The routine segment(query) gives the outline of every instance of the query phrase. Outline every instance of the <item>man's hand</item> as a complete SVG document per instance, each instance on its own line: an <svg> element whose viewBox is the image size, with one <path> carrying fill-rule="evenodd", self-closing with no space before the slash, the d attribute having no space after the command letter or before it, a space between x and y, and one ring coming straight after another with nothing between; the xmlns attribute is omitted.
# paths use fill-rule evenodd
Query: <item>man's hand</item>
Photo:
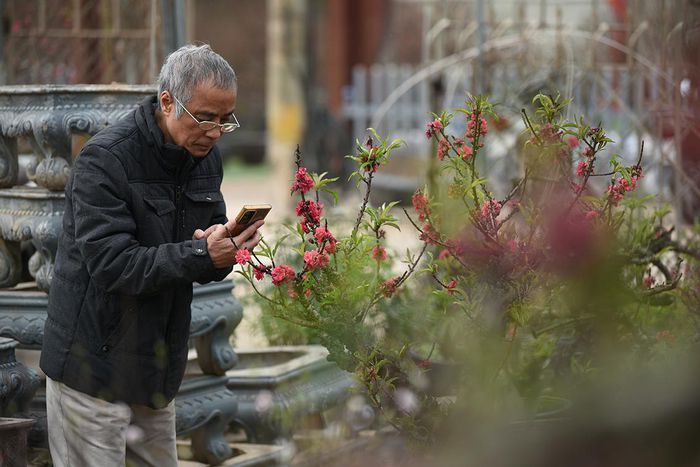
<svg viewBox="0 0 700 467"><path fill-rule="evenodd" d="M239 249L253 249L259 242L262 237L257 230L264 224L264 220L257 221L247 228L237 236L233 238L229 237L229 233L235 225L235 220L231 220L224 225L215 225L210 227L205 231L197 230L194 234L194 238L207 238L207 245L208 251L213 263L216 268L224 268L230 266L235 263L235 252Z"/></svg>
<svg viewBox="0 0 700 467"><path fill-rule="evenodd" d="M217 225L216 224L209 227L204 231L200 229L196 229L193 235L193 240L208 238L211 234L216 229Z"/></svg>

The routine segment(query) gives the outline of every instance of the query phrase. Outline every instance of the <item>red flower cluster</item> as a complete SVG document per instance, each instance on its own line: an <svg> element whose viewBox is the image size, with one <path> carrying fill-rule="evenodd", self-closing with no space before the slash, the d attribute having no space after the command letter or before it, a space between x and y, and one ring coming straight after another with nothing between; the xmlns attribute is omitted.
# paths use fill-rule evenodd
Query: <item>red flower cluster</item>
<svg viewBox="0 0 700 467"><path fill-rule="evenodd" d="M497 131L501 131L510 127L510 121L506 117L501 115L497 115L492 121L495 130Z"/></svg>
<svg viewBox="0 0 700 467"><path fill-rule="evenodd" d="M377 261L383 261L387 259L387 255L386 251L383 246L382 246L378 244L373 247L372 252L372 258L376 260Z"/></svg>
<svg viewBox="0 0 700 467"><path fill-rule="evenodd" d="M501 203L494 199L485 201L481 208L481 214L484 219L496 219L500 213L502 207Z"/></svg>
<svg viewBox="0 0 700 467"><path fill-rule="evenodd" d="M376 173L379 167L379 163L378 160L380 156L379 148L375 147L372 137L369 137L364 145L368 152L363 152L360 156L360 161L363 166L365 172L371 172Z"/></svg>
<svg viewBox="0 0 700 467"><path fill-rule="evenodd" d="M244 265L248 263L248 261L250 261L251 256L250 252L246 249L239 249L236 251L235 258L236 262L240 265Z"/></svg>
<svg viewBox="0 0 700 467"><path fill-rule="evenodd" d="M600 217L600 213L597 211L592 209L585 212L585 219L590 220L594 220Z"/></svg>
<svg viewBox="0 0 700 467"><path fill-rule="evenodd" d="M438 244L440 240L440 235L438 231L434 227L430 222L424 224L420 236L420 240L429 244Z"/></svg>
<svg viewBox="0 0 700 467"><path fill-rule="evenodd" d="M588 171L589 169L589 163L585 161L579 161L578 165L577 166L576 172L579 177L584 177Z"/></svg>
<svg viewBox="0 0 700 467"><path fill-rule="evenodd" d="M449 143L444 139L440 139L438 143L437 156L438 160L442 161L447 154L448 154L450 147Z"/></svg>
<svg viewBox="0 0 700 467"><path fill-rule="evenodd" d="M541 128L539 132L539 137L542 142L547 145L554 144L560 142L560 134L558 130L550 123L545 123Z"/></svg>
<svg viewBox="0 0 700 467"><path fill-rule="evenodd" d="M656 337L657 342L661 342L663 341L672 344L675 342L675 337L672 332L668 330L665 330L657 332Z"/></svg>
<svg viewBox="0 0 700 467"><path fill-rule="evenodd" d="M430 215L430 211L428 198L419 190L414 193L412 197L412 203L414 208L417 213L420 222L424 222Z"/></svg>
<svg viewBox="0 0 700 467"><path fill-rule="evenodd" d="M253 273L256 280L261 281L264 279L265 275L265 268L261 266L254 266L253 269Z"/></svg>
<svg viewBox="0 0 700 467"><path fill-rule="evenodd" d="M272 281L274 285L278 285L292 281L295 277L295 272L289 265L282 264L273 268L271 272L272 277Z"/></svg>
<svg viewBox="0 0 700 467"><path fill-rule="evenodd" d="M642 177L641 168L636 168L629 180L622 178L617 179L613 178L612 182L607 191L609 201L612 206L617 206L627 192L635 190L638 180Z"/></svg>
<svg viewBox="0 0 700 467"><path fill-rule="evenodd" d="M433 121L428 123L426 127L426 135L427 139L431 139L432 136L436 136L440 133L443 128L442 122L438 119L436 119Z"/></svg>
<svg viewBox="0 0 700 467"><path fill-rule="evenodd" d="M396 291L399 278L395 277L390 279L389 279L384 282L380 285L380 289L384 296L388 298L394 295Z"/></svg>
<svg viewBox="0 0 700 467"><path fill-rule="evenodd" d="M317 203L311 200L305 200L299 202L296 207L295 212L297 216L302 217L300 224L304 233L308 233L318 227L320 223L320 219L323 209L323 203Z"/></svg>
<svg viewBox="0 0 700 467"><path fill-rule="evenodd" d="M461 146L459 150L459 154L462 158L465 161L469 160L472 156L473 154L473 150L471 146L465 144Z"/></svg>
<svg viewBox="0 0 700 467"><path fill-rule="evenodd" d="M432 364L431 360L429 359L420 359L416 361L416 365L420 368L423 369L427 369L431 368Z"/></svg>
<svg viewBox="0 0 700 467"><path fill-rule="evenodd" d="M314 183L312 179L304 167L299 167L295 175L295 181L292 186L292 193L299 191L302 193L306 193L314 187Z"/></svg>
<svg viewBox="0 0 700 467"><path fill-rule="evenodd" d="M312 250L304 253L304 257L305 267L310 271L318 268L322 268L328 265L329 261L329 256L325 253L320 253L316 250Z"/></svg>
<svg viewBox="0 0 700 467"><path fill-rule="evenodd" d="M337 241L333 236L327 229L323 227L318 227L315 232L315 238L318 245L323 245L323 252L332 254L336 252L337 245Z"/></svg>
<svg viewBox="0 0 700 467"><path fill-rule="evenodd" d="M465 136L468 140L472 142L480 136L485 136L488 132L488 125L486 120L481 116L476 113L473 113L468 116L467 130ZM484 143L479 143L479 146L482 147Z"/></svg>
<svg viewBox="0 0 700 467"><path fill-rule="evenodd" d="M377 172L379 165L377 161L378 154L377 153L377 149L370 146L368 154L363 154L361 157L361 162L364 164L369 162L369 164L365 166L364 170L367 172Z"/></svg>

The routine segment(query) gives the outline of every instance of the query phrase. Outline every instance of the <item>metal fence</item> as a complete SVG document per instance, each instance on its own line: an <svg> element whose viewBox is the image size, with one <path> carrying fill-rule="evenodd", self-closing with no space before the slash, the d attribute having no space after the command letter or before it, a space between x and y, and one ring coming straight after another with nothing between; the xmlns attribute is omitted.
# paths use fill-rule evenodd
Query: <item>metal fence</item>
<svg viewBox="0 0 700 467"><path fill-rule="evenodd" d="M2 49L4 58L0 75L0 81L4 84L40 84L44 83L63 84L83 83L102 84L117 82L133 84L154 82L162 58L161 43L161 9L159 0L6 0L0 3L7 30L3 38Z"/></svg>
<svg viewBox="0 0 700 467"><path fill-rule="evenodd" d="M454 15L439 25L443 18L434 11L442 2L412 2L431 6L432 26L424 26L429 44L424 44L424 52L430 57L419 65L380 64L355 68L344 106L344 115L352 124L354 138L362 140L368 127L375 127L381 134L403 138L408 145L396 154L402 161L396 165L420 167L414 160L425 160L432 149L423 135L431 112L462 106L467 92L489 94L492 101L501 102L500 111L513 123L508 129L488 135L491 143L486 156L497 185L504 189L518 170L512 159L517 138L523 127L519 114L537 92L557 90L573 100L568 116L584 115L590 123L602 123L615 141L609 153L618 153L630 162L636 159L643 140L645 144L645 188L680 206L686 200L700 199L700 192L696 180L681 168L681 149L683 138L692 133L698 136L698 112L690 96L688 71L679 56L680 24L671 16L657 20L664 22L661 30L653 25L654 18L639 16L622 24L609 17L574 24L564 22L562 14L549 14L544 10L537 11L544 20L534 23L521 16L519 22L509 18L480 18L491 21L480 25L477 17L456 27ZM411 190L422 184L423 173L398 170L377 176L377 184L396 190ZM436 55L437 30L446 32L453 29L462 31L456 36L445 37ZM603 12L592 9L596 2L588 2L590 19ZM512 1L515 6L524 2Z"/></svg>

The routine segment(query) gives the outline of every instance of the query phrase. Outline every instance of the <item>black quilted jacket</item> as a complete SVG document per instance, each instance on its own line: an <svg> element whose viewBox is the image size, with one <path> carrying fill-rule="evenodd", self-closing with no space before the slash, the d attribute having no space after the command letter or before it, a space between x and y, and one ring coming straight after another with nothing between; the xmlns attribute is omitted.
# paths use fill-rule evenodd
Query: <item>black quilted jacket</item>
<svg viewBox="0 0 700 467"><path fill-rule="evenodd" d="M226 221L224 200L220 190L222 178L222 160L216 146L206 158L196 159L181 147L165 143L154 116L156 101L154 96L146 100L129 116L91 138L75 161L66 190L65 212L49 297L40 366L49 377L85 393L108 400L162 407L174 398L183 377L187 357L193 281L202 283L224 279L231 269L216 269L208 255L206 240L191 240L194 230Z"/></svg>

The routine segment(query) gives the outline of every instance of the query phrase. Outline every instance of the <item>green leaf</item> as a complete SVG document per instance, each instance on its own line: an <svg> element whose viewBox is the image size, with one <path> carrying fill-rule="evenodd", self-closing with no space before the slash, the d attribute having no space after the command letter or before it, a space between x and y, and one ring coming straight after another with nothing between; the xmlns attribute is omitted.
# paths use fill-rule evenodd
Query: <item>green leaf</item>
<svg viewBox="0 0 700 467"><path fill-rule="evenodd" d="M387 148L388 151L392 150L401 146L402 145L406 144L405 143L403 140L399 139L394 139Z"/></svg>
<svg viewBox="0 0 700 467"><path fill-rule="evenodd" d="M289 237L289 234L285 234L279 239L277 241L271 252L270 258L274 258L276 256L279 249L283 244L285 240Z"/></svg>
<svg viewBox="0 0 700 467"><path fill-rule="evenodd" d="M484 178L478 178L474 180L473 180L468 189L470 190L474 188L479 186L484 185L487 183L488 179Z"/></svg>
<svg viewBox="0 0 700 467"><path fill-rule="evenodd" d="M334 203L334 205L337 205L339 201L339 197L336 191L327 188L323 188L320 190L329 194L333 197Z"/></svg>

